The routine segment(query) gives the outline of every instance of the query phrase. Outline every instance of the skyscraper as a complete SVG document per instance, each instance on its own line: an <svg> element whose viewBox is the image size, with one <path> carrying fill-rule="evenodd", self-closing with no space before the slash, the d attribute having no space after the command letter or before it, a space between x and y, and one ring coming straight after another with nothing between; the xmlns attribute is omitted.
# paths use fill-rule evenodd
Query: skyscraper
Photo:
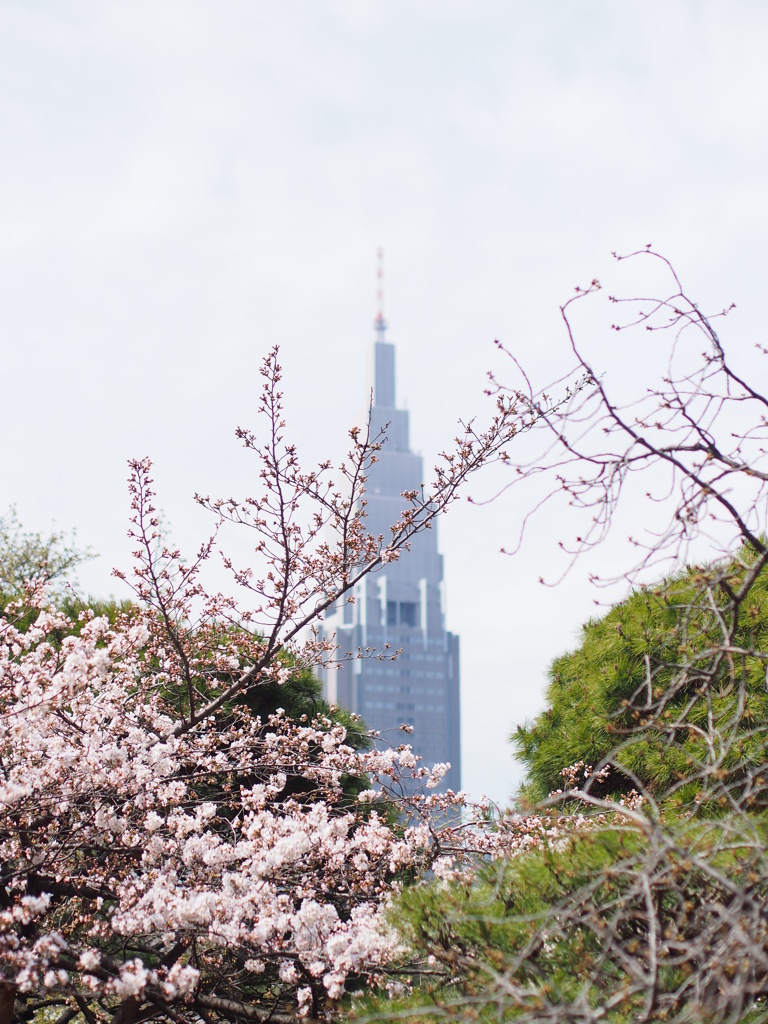
<svg viewBox="0 0 768 1024"><path fill-rule="evenodd" d="M324 633L335 633L341 654L369 648L378 653L403 649L397 660L372 656L347 660L340 668L323 673L327 698L361 715L370 728L378 729L392 746L408 740L426 765L450 761L451 767L442 788L460 789L460 715L459 638L445 630L443 602L443 558L437 547L436 526L413 539L411 549L356 585L353 604L343 600L327 614ZM380 311L375 322L373 406L371 412L371 437L376 437L380 430L386 438L377 462L370 468L366 489L367 531L388 538L391 526L398 521L407 502L400 495L407 490L419 490L425 481L422 458L409 449L409 412L397 408L395 397L395 347L386 341L386 325ZM399 730L402 723L413 725L413 735L404 737Z"/></svg>

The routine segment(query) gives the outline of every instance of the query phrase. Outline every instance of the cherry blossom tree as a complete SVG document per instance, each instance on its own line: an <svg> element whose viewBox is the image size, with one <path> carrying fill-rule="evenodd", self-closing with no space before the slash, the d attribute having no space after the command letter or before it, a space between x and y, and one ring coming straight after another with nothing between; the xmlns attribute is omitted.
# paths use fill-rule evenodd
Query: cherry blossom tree
<svg viewBox="0 0 768 1024"><path fill-rule="evenodd" d="M499 395L487 430L468 423L437 465L433 486L403 496L404 511L387 538L366 533L364 478L384 439L353 428L349 455L334 474L329 462L306 472L285 433L277 349L265 359L259 412L264 433L237 432L259 466L261 492L256 498L198 499L220 525L236 524L254 539L248 564L222 553L235 593L208 592L203 579L208 561L221 550L217 531L189 562L163 544L148 459L131 463L130 486L134 571L117 574L132 588L133 604L109 618L84 608L75 629L33 578L20 601L7 605L0 627L0 1019L30 1020L44 1010L48 1020L127 1024L143 1021L280 1021L323 1017L344 992L398 970L402 950L384 911L405 880L430 868L452 871L459 857L485 848L456 817L460 795L435 795L444 767L423 768L406 745L356 749L336 715L256 714L250 697L260 687L284 684L296 666L335 660L336 648L315 629L324 612L366 574L405 553L412 538L448 508L473 472L505 454L508 443L541 415L524 396ZM400 785L404 776L422 781L423 789Z"/></svg>

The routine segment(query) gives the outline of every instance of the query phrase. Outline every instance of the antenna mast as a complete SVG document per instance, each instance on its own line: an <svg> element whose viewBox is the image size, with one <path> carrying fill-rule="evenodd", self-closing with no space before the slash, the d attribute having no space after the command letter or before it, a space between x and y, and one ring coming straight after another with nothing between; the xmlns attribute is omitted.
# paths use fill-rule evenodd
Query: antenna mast
<svg viewBox="0 0 768 1024"><path fill-rule="evenodd" d="M383 314L383 247L378 247L377 252L377 314L374 322L374 326L377 333L377 340L383 342L385 339L386 324Z"/></svg>

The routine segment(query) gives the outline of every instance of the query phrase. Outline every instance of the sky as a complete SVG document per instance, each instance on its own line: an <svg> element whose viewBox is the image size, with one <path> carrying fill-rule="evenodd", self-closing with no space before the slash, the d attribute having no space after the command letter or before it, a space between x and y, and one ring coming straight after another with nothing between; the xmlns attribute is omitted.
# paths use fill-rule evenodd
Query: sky
<svg viewBox="0 0 768 1024"><path fill-rule="evenodd" d="M210 527L191 495L252 492L256 470L233 436L237 425L255 428L261 359L279 343L289 432L307 464L344 453L346 432L365 410L376 298L376 249L385 249L385 313L397 351L398 400L411 411L411 443L431 465L465 418L487 416L486 373L509 371L492 344L499 338L541 384L570 366L559 306L595 276L626 293L644 285L610 257L651 243L673 261L692 296L711 309L737 302L727 337L737 355L766 340L763 308L768 205L768 8L761 0L462 0L130 0L0 0L0 384L3 436L0 446L0 511L13 503L29 529L71 529L100 556L79 573L83 591L122 596L110 569L128 564L126 459L148 455L154 463L159 503L178 543L192 551ZM504 803L522 778L507 741L508 734L542 707L548 664L577 642L579 625L595 611L588 564L578 565L559 587L541 587L564 568L556 541L565 523L552 512L536 517L518 557L503 556L528 508L515 491L483 506L460 503L439 526L447 583L447 626L462 637L464 787ZM604 359L619 386L642 370L642 353L618 350L601 313L578 324L598 364ZM602 557L611 566L624 565L627 535L618 534ZM475 497L488 497L504 480L492 473L473 484Z"/></svg>

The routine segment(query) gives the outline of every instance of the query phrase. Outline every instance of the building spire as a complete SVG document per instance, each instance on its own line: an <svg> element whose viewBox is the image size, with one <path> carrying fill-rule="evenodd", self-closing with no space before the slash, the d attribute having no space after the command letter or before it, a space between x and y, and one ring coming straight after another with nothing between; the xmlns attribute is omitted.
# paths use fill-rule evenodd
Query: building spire
<svg viewBox="0 0 768 1024"><path fill-rule="evenodd" d="M383 247L377 248L377 314L374 322L374 326L377 333L377 341L385 341L386 324L383 314Z"/></svg>
<svg viewBox="0 0 768 1024"><path fill-rule="evenodd" d="M383 248L377 248L377 277L378 281L377 296L377 313L374 323L375 332L374 355L374 405L389 409L395 409L395 347L386 341L386 324L383 314Z"/></svg>

